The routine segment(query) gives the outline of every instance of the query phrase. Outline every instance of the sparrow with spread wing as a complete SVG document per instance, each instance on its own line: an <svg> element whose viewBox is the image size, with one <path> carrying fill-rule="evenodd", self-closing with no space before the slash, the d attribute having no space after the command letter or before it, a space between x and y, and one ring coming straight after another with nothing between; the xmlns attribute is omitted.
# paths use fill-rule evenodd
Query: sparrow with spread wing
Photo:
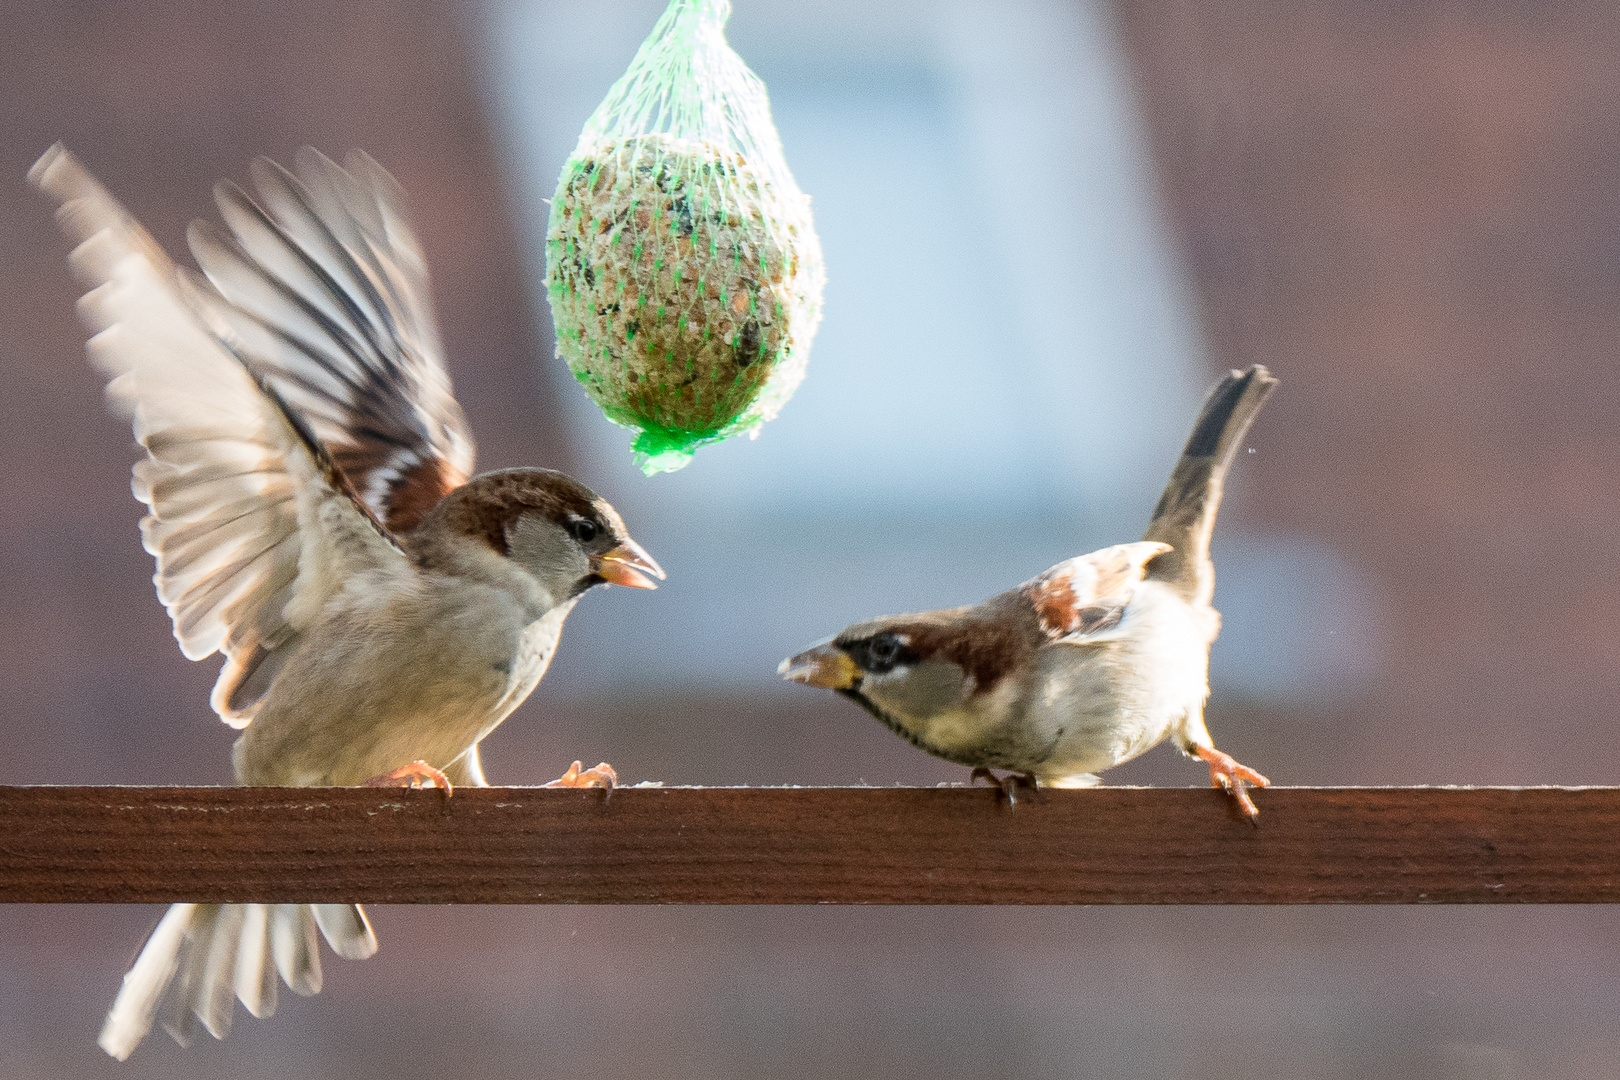
<svg viewBox="0 0 1620 1080"><path fill-rule="evenodd" d="M485 784L477 744L532 693L554 655L564 621L583 593L604 582L651 590L664 575L607 502L561 472L521 467L473 476L474 445L444 368L424 261L393 177L359 152L342 167L310 149L298 154L296 175L262 158L251 167L258 200L231 183L215 189L227 230L196 222L188 237L202 274L178 268L118 202L60 145L32 167L29 180L59 204L59 224L77 243L70 264L90 289L79 304L112 406L129 418L146 457L134 466L133 493L151 509L141 524L144 547L157 558L155 583L186 657L226 656L210 703L226 723L242 731L233 753L236 780L248 785ZM200 1026L223 1038L238 999L257 1017L274 1012L279 975L295 993L316 994L322 982L316 930L341 957L369 957L378 945L359 905L177 905L169 909L128 974L100 1035L102 1048L121 1060L134 1051L163 1004L166 1028L184 1045ZM611 786L610 766L582 770L578 761L556 785Z"/></svg>
<svg viewBox="0 0 1620 1080"><path fill-rule="evenodd" d="M1018 785L1074 787L1096 784L1095 772L1129 761L1170 736L1179 750L1207 761L1213 786L1225 788L1251 818L1257 813L1244 785L1268 785L1266 778L1215 748L1204 722L1209 648L1220 630L1209 545L1227 473L1252 422L1276 383L1264 366L1226 376L1210 394L1141 541L1107 548L1062 562L1026 583L972 607L884 617L851 626L834 637L782 662L778 673L792 681L837 690L922 750L994 778L991 768L1012 771L998 782L1011 799Z"/></svg>

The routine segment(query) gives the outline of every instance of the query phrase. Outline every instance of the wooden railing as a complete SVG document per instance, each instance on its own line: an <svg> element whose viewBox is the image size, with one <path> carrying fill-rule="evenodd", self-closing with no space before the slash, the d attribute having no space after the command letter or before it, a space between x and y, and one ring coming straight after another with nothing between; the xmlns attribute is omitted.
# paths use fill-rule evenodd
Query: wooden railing
<svg viewBox="0 0 1620 1080"><path fill-rule="evenodd" d="M627 788L612 793L521 788L461 789L450 799L433 790L229 788L0 787L0 902L355 901L391 903L981 904L1598 903L1620 902L1620 788L1273 788L1257 794L1262 813L1256 825L1234 818L1222 794L1208 790L1101 789L1039 792L1010 806L989 788Z"/></svg>

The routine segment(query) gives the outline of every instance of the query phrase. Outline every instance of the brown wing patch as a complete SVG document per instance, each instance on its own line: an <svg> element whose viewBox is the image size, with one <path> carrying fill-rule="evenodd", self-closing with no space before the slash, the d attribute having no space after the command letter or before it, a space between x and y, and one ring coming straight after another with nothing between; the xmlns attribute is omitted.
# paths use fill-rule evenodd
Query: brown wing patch
<svg viewBox="0 0 1620 1080"><path fill-rule="evenodd" d="M1060 563L1022 586L1020 592L1031 605L1042 631L1051 639L1094 634L1118 625L1142 576L1145 562L1170 549L1167 545L1148 542L1137 542L1107 548Z"/></svg>
<svg viewBox="0 0 1620 1080"><path fill-rule="evenodd" d="M400 448L387 457L365 447L340 447L332 452L333 459L346 475L367 477L367 489L362 496L368 505L379 508L384 522L393 533L402 534L414 530L433 507L446 495L466 482L469 477L444 458L433 457L424 458L415 448Z"/></svg>
<svg viewBox="0 0 1620 1080"><path fill-rule="evenodd" d="M1063 636L1078 628L1080 606L1077 602L1075 583L1076 570L1071 564L1065 563L1053 568L1025 585L1023 591L1033 607L1042 629L1049 637Z"/></svg>

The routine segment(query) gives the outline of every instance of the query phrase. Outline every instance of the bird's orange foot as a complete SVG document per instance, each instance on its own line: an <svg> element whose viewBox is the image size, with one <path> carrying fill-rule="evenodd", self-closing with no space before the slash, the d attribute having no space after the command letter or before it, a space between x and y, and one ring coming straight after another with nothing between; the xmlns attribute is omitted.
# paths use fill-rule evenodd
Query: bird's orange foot
<svg viewBox="0 0 1620 1080"><path fill-rule="evenodd" d="M1208 763L1212 786L1226 790L1236 801L1240 809L1252 820L1259 814L1247 791L1247 784L1262 787L1269 786L1270 780L1252 769L1239 763L1229 755L1210 747L1194 747L1195 754Z"/></svg>
<svg viewBox="0 0 1620 1080"><path fill-rule="evenodd" d="M586 788L603 788L611 791L618 783L616 772L610 764L603 762L589 769L582 768L582 761L575 760L562 777L541 786L545 787Z"/></svg>
<svg viewBox="0 0 1620 1080"><path fill-rule="evenodd" d="M447 799L453 793L451 781L443 773L420 759L390 773L377 776L367 781L364 786L371 787L405 787L413 789L428 788L438 788L443 790Z"/></svg>
<svg viewBox="0 0 1620 1080"><path fill-rule="evenodd" d="M1022 786L1034 792L1038 786L1035 774L1028 772L1011 772L999 778L990 768L980 766L973 769L970 775L970 786L983 779L992 786L998 788L1011 806L1015 806L1017 801L1017 790Z"/></svg>

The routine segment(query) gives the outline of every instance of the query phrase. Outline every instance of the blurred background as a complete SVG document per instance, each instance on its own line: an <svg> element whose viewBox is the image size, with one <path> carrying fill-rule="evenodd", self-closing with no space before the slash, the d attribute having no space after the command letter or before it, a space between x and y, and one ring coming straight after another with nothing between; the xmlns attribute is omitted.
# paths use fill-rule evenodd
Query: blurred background
<svg viewBox="0 0 1620 1080"><path fill-rule="evenodd" d="M84 360L64 242L22 174L51 142L64 139L173 253L219 177L244 178L253 155L365 147L407 188L433 273L451 373L480 443L480 466L559 466L605 493L671 575L657 594L599 590L572 616L556 665L534 697L484 744L493 783L542 783L576 757L614 762L624 779L703 784L925 784L965 780L964 770L919 754L842 700L779 683L776 660L860 617L979 600L1075 553L1138 536L1204 392L1223 368L1264 362L1282 379L1231 482L1216 546L1226 630L1214 653L1209 721L1218 745L1284 784L1613 784L1613 708L1620 682L1620 8L1608 3L1030 0L738 0L729 38L767 83L790 166L814 201L829 268L826 312L804 388L760 438L702 450L687 471L646 480L631 465L628 433L604 422L553 358L540 241L554 179L582 124L660 13L661 0L221 4L0 1L0 783L225 784L232 734L206 708L217 662L185 662L152 591L127 478L134 447ZM184 1052L159 1033L120 1067L93 1045L119 977L159 912L140 907L0 907L0 1077L705 1077L1606 1077L1620 1075L1620 914L1610 909L375 909L383 951L362 965L328 959L326 991ZM1110 783L1200 785L1205 771L1163 747L1107 775Z"/></svg>

